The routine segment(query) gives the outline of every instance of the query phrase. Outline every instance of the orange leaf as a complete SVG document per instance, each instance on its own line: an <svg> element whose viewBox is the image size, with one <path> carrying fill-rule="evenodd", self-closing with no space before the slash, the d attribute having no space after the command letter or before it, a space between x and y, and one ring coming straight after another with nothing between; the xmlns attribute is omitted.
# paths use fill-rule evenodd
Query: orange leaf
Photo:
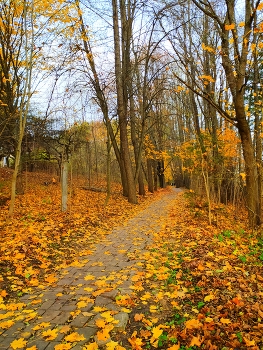
<svg viewBox="0 0 263 350"><path fill-rule="evenodd" d="M256 345L254 340L250 340L244 337L243 338L243 339L246 344L246 346L255 346Z"/></svg>
<svg viewBox="0 0 263 350"><path fill-rule="evenodd" d="M180 350L180 342L177 344L173 345L173 346L168 348L167 350Z"/></svg>
<svg viewBox="0 0 263 350"><path fill-rule="evenodd" d="M67 350L71 349L72 345L73 344L67 343L63 344L61 344L55 345L54 349L57 350Z"/></svg>
<svg viewBox="0 0 263 350"><path fill-rule="evenodd" d="M134 316L134 320L137 321L139 321L143 319L144 315L143 314L139 314L137 312Z"/></svg>
<svg viewBox="0 0 263 350"><path fill-rule="evenodd" d="M202 343L201 339L200 341L200 337L199 334L196 338L195 335L191 340L191 342L189 346L190 347L196 346L200 346Z"/></svg>
<svg viewBox="0 0 263 350"><path fill-rule="evenodd" d="M185 322L185 326L187 329L191 329L200 328L202 325L202 323L198 322L200 321L196 319L193 319L189 320Z"/></svg>
<svg viewBox="0 0 263 350"><path fill-rule="evenodd" d="M106 325L106 324L105 320L101 319L97 319L95 322L98 327L100 328L104 328Z"/></svg>
<svg viewBox="0 0 263 350"><path fill-rule="evenodd" d="M109 339L110 338L109 331L106 329L102 329L104 330L98 331L96 335L98 340L103 341L105 341Z"/></svg>

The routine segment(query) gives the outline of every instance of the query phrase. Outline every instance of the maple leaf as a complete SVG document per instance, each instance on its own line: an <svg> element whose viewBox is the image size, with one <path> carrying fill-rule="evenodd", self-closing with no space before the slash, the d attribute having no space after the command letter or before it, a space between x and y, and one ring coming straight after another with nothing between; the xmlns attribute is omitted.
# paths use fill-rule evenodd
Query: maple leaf
<svg viewBox="0 0 263 350"><path fill-rule="evenodd" d="M88 304L88 303L84 301L80 301L77 303L77 307L79 308L83 308L87 306Z"/></svg>
<svg viewBox="0 0 263 350"><path fill-rule="evenodd" d="M2 297L5 297L9 294L5 291L7 290L2 290L0 294Z"/></svg>
<svg viewBox="0 0 263 350"><path fill-rule="evenodd" d="M210 294L208 295L204 298L205 303L206 302L208 302L214 299L216 297L212 294Z"/></svg>
<svg viewBox="0 0 263 350"><path fill-rule="evenodd" d="M98 331L96 335L98 340L101 341L105 341L109 339L110 338L109 331L108 329L104 329L100 331Z"/></svg>
<svg viewBox="0 0 263 350"><path fill-rule="evenodd" d="M193 319L186 321L185 324L186 329L192 329L199 328L203 325L199 322L200 321L196 319Z"/></svg>
<svg viewBox="0 0 263 350"><path fill-rule="evenodd" d="M33 327L33 330L37 330L46 328L50 326L50 323L48 322L43 322L37 325L38 326Z"/></svg>
<svg viewBox="0 0 263 350"><path fill-rule="evenodd" d="M143 347L144 343L141 338L136 337L137 333L136 331L132 334L131 338L128 339L129 343L132 345L132 349L137 350L142 350L142 345Z"/></svg>
<svg viewBox="0 0 263 350"><path fill-rule="evenodd" d="M255 340L250 340L245 337L243 337L244 343L245 341L246 346L255 346L256 344L255 345Z"/></svg>
<svg viewBox="0 0 263 350"><path fill-rule="evenodd" d="M59 331L59 333L64 334L68 333L71 329L71 327L67 325L66 325L62 326L62 327Z"/></svg>
<svg viewBox="0 0 263 350"><path fill-rule="evenodd" d="M46 278L45 276L45 281L51 284L57 281L58 280L57 277L53 274L48 275Z"/></svg>
<svg viewBox="0 0 263 350"><path fill-rule="evenodd" d="M72 345L73 344L67 343L63 344L59 344L55 345L54 350L67 350L71 349Z"/></svg>
<svg viewBox="0 0 263 350"><path fill-rule="evenodd" d="M134 316L134 320L136 321L140 321L144 318L144 314L140 314L136 313Z"/></svg>
<svg viewBox="0 0 263 350"><path fill-rule="evenodd" d="M159 326L157 327L153 327L151 331L152 331L152 336L150 340L151 344L152 343L157 339L158 339L163 332L163 331Z"/></svg>
<svg viewBox="0 0 263 350"><path fill-rule="evenodd" d="M180 341L179 343L172 346L167 349L168 350L180 350Z"/></svg>
<svg viewBox="0 0 263 350"><path fill-rule="evenodd" d="M200 336L198 335L199 336L194 336L191 340L190 345L189 343L189 347L197 346L199 347L202 343L201 339L200 341Z"/></svg>
<svg viewBox="0 0 263 350"><path fill-rule="evenodd" d="M13 341L10 345L13 349L20 349L25 347L27 343L27 342L24 338L20 338L18 339Z"/></svg>
<svg viewBox="0 0 263 350"><path fill-rule="evenodd" d="M38 350L36 346L35 345L29 348L26 348L26 350Z"/></svg>
<svg viewBox="0 0 263 350"><path fill-rule="evenodd" d="M91 343L90 344L85 346L83 349L84 350L98 350L99 348L97 343L95 342Z"/></svg>
<svg viewBox="0 0 263 350"><path fill-rule="evenodd" d="M224 324L228 324L231 323L231 320L225 318L221 318L220 321L220 322Z"/></svg>
<svg viewBox="0 0 263 350"><path fill-rule="evenodd" d="M4 321L0 323L0 328L4 329L8 329L9 328L13 325L14 325L14 321L10 320L6 320L8 321Z"/></svg>
<svg viewBox="0 0 263 350"><path fill-rule="evenodd" d="M111 341L107 343L106 344L106 349L109 350L115 350L118 345L118 342Z"/></svg>
<svg viewBox="0 0 263 350"><path fill-rule="evenodd" d="M85 340L85 339L84 335L80 335L79 333L75 332L74 332L70 334L65 337L65 340L71 342L76 342L80 341Z"/></svg>
<svg viewBox="0 0 263 350"><path fill-rule="evenodd" d="M89 281L90 280L94 280L95 278L95 276L90 274L88 276L87 274L84 278L84 280Z"/></svg>
<svg viewBox="0 0 263 350"><path fill-rule="evenodd" d="M95 323L99 328L103 328L107 325L106 324L105 320L101 319L97 319L95 322Z"/></svg>
<svg viewBox="0 0 263 350"><path fill-rule="evenodd" d="M42 336L46 339L44 340L53 340L57 337L58 333L58 329L52 329L54 330L49 329L46 331L42 332Z"/></svg>

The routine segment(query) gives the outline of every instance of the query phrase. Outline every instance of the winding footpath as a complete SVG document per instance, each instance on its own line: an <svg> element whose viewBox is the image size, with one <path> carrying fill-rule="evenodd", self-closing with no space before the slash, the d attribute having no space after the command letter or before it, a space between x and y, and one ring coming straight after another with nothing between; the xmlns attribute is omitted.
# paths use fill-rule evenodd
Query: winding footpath
<svg viewBox="0 0 263 350"><path fill-rule="evenodd" d="M105 341L95 338L98 331L96 320L101 319L101 312L105 310L112 312L114 323L114 331L123 331L128 321L129 314L123 311L123 307L116 302L116 296L128 296L133 294L132 278L142 268L143 262L140 258L152 241L154 233L158 233L169 214L169 208L180 189L173 188L170 192L165 193L161 198L151 204L143 211L127 222L125 226L117 227L97 244L91 254L80 259L81 263L62 270L59 279L52 287L43 291L39 290L33 295L25 295L20 299L21 309L14 310L16 317L5 318L7 310L0 310L0 319L7 321L11 319L14 324L0 333L0 350L14 349L17 343L19 348L26 349L50 350L57 349L59 344L66 344L70 342L70 348L77 350L82 349L95 339L99 346L104 346L109 339ZM81 336L74 341L76 333ZM66 337L73 333L72 339Z"/></svg>

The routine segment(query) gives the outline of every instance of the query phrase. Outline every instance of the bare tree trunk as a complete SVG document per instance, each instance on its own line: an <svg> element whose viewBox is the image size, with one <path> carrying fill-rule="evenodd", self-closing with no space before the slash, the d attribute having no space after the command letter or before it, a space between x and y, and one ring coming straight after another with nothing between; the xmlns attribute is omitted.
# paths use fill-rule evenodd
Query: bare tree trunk
<svg viewBox="0 0 263 350"><path fill-rule="evenodd" d="M68 176L69 164L68 160L63 160L61 170L61 211L63 212L67 211L68 190Z"/></svg>
<svg viewBox="0 0 263 350"><path fill-rule="evenodd" d="M15 160L15 165L14 172L12 177L11 190L11 199L10 203L8 216L12 217L14 213L14 208L16 193L16 187L17 177L19 170L21 158L22 147L22 143L24 135L31 94L32 67L33 55L34 29L33 31L33 19L34 5L24 2L23 15L23 30L25 38L25 62L26 68L25 87L21 99L19 114L19 130L17 146ZM30 23L30 28L28 28L28 23Z"/></svg>
<svg viewBox="0 0 263 350"><path fill-rule="evenodd" d="M113 16L114 44L115 66L116 83L117 93L117 105L119 122L120 134L120 141L121 153L124 164L127 179L128 193L128 201L131 203L137 203L136 190L132 165L130 157L129 148L128 136L127 129L127 99L125 99L126 92L125 90L124 81L128 74L127 71L128 67L125 66L125 55L128 55L130 46L129 43L130 38L125 36L128 34L125 32L126 20L124 10L125 12L125 5L124 0L120 0L120 4L122 29L122 61L121 58L121 49L120 45L119 24L118 8L117 4L117 0L112 0Z"/></svg>

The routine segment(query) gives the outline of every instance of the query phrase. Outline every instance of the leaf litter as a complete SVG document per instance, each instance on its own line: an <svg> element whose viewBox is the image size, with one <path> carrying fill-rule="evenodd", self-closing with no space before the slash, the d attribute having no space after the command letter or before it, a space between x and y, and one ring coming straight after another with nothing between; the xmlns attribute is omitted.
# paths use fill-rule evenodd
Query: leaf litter
<svg viewBox="0 0 263 350"><path fill-rule="evenodd" d="M112 322L114 314L105 308L94 306L93 311L99 313L97 340L109 338L106 349L166 349L170 350L221 349L263 349L263 275L262 271L263 251L263 240L259 232L250 232L246 227L246 222L240 210L238 219L234 207L221 205L214 206L214 225L208 226L206 208L203 203L194 201L191 192L184 191L171 202L169 218L165 216L157 223L161 227L158 233L153 233L154 241L146 251L126 252L125 246L119 247L120 253L128 255L131 260L140 258L138 269L132 276L133 295L118 295L115 303L129 313L129 323L124 332L113 332L114 326ZM58 208L59 188L38 186L39 176L26 195L19 197L18 204L19 210L12 222L6 222L2 211L2 240L0 244L1 254L1 308L0 321L1 333L19 321L30 323L36 316L35 308L42 300L32 294L36 287L44 288L56 282L60 270L68 266L82 266L83 262L81 256L91 255L95 245L117 224L121 224L147 206L152 199L158 198L159 194L141 199L140 206L131 206L125 202L120 195L114 194L108 207L103 206L105 194L89 192L76 186L74 201L67 216L60 213ZM69 349L85 337L68 325L49 330L49 323L43 322L33 328L47 341L55 339L58 334L64 334L67 340L55 346L56 350ZM106 291L110 291L109 284L111 277L106 280L103 276L95 281L99 289L85 288L88 292L95 293L92 298ZM72 317L89 312L82 310L91 299L87 297L79 297L78 308L72 313ZM10 344L13 349L25 348L27 344L27 332ZM31 309L16 298L24 293L32 293ZM82 349L99 349L97 341L91 340ZM112 278L126 279L123 273L113 273ZM86 280L93 280L92 275L88 274ZM140 243L137 237L134 241L135 246ZM100 262L95 262L93 266L100 266ZM43 199L49 197L48 205ZM38 349L28 345L27 349ZM89 248L83 250L83 245Z"/></svg>

